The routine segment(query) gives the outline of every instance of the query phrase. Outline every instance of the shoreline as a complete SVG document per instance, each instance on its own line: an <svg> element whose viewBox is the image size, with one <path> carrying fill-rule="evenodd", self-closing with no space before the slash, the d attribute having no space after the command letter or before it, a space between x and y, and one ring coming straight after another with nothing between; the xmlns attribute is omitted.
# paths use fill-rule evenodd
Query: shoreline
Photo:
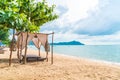
<svg viewBox="0 0 120 80"><path fill-rule="evenodd" d="M62 54L58 53L55 53L55 54L67 57L79 59L82 59L95 62L108 64L114 64L120 66L120 63L118 62L113 62L102 60L93 59L80 57L69 55Z"/></svg>
<svg viewBox="0 0 120 80"><path fill-rule="evenodd" d="M49 52L48 56L48 62L44 61L42 62L40 61L30 62L24 65L19 63L18 64L16 52L13 52L12 61L12 66L10 67L8 66L9 56L9 51L7 48L7 50L4 54L0 54L0 79L3 80L119 80L120 78L120 66L112 64L107 64L103 62L100 62L87 59L71 56L55 53L54 54L54 61L52 66L51 63L51 56ZM28 54L31 54L38 55L38 51L33 49L29 49L28 52ZM44 57L45 57L45 52L41 51L41 56ZM6 76L7 74L7 78Z"/></svg>
<svg viewBox="0 0 120 80"><path fill-rule="evenodd" d="M113 66L119 66L120 68L120 63L116 62L112 62L104 60L100 60L87 58L83 57L85 58L81 57L79 57L71 55L67 55L62 53L61 55L61 53L53 52L53 56L54 54L57 55L58 55L70 58L77 59L81 59L86 60L91 62L102 63L108 65L106 64ZM32 47L27 48L29 49L36 50L38 49L34 49L33 45ZM46 52L41 50L42 53L44 53ZM50 51L49 53L51 53Z"/></svg>
<svg viewBox="0 0 120 80"><path fill-rule="evenodd" d="M98 59L93 57L93 58L90 58L88 54L87 57L86 56L81 57L80 55L77 55L77 54L74 55L74 54L71 54L71 52L68 53L67 51L66 53L64 52L63 54L60 50L61 53L58 52L57 51L56 52L54 51L54 53L56 53L56 54L60 54L60 55L72 56L77 58L87 59L91 61L94 61L94 62L102 62L107 64L115 64L115 65L120 65L120 61L119 60L114 60L114 57L112 61L111 59L108 58L108 59L106 58L105 60L104 58L99 58ZM37 50L33 45L31 45L29 46L30 49L34 49ZM45 51L42 48L43 52ZM88 44L87 46L89 46ZM100 47L101 45L99 45ZM108 45L105 45L108 46ZM79 52L78 53L80 54ZM74 51L73 51L74 52ZM97 53L97 52L96 53ZM70 54L69 53L70 53ZM91 54L92 55L92 54ZM94 54L93 54L94 55ZM108 55L109 55L109 54Z"/></svg>
<svg viewBox="0 0 120 80"><path fill-rule="evenodd" d="M118 62L113 62L102 60L93 59L87 58L83 57L85 58L81 57L79 57L71 55L61 54L62 53L53 52L53 56L54 54L57 55L62 56L75 59L81 59L95 62L109 64L114 64L120 66L120 63ZM37 51L37 49L29 48L27 49L30 50L31 49L33 51ZM5 48L4 51L7 51L8 49L9 48ZM45 53L46 52L41 50L41 53ZM51 52L48 53L51 54ZM13 52L14 52L14 51L13 50Z"/></svg>
<svg viewBox="0 0 120 80"><path fill-rule="evenodd" d="M84 60L97 63L100 63L103 64L101 63L106 64L113 66L119 66L120 68L120 63L107 61L103 60L100 60L87 58L80 57L69 55L59 53L53 52L53 58L55 54L55 57L57 55L58 56L62 56L67 58L76 59ZM28 52L29 50L32 51L37 51L37 49L32 48L28 48ZM41 53L45 53L46 52L41 50ZM7 48L3 49L6 51L9 49ZM49 52L49 57L51 53L52 52ZM13 51L13 53L14 53L14 52Z"/></svg>
<svg viewBox="0 0 120 80"><path fill-rule="evenodd" d="M75 56L62 54L56 53L54 54L56 55L63 56L64 57L74 59L84 60L90 62L96 63L104 65L108 65L112 67L115 67L120 68L120 63L116 63L103 60L99 60L86 58L79 57Z"/></svg>

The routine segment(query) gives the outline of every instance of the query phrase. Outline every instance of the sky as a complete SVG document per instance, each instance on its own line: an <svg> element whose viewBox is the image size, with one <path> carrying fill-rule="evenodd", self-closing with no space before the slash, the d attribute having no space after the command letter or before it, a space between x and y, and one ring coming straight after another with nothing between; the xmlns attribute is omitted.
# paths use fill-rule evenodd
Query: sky
<svg viewBox="0 0 120 80"><path fill-rule="evenodd" d="M54 38L55 42L70 41L74 40L79 41L85 44L92 45L105 45L120 44L120 7L120 0L62 0L46 0L50 6L53 4L55 4L56 5L55 12L56 13L59 15L59 18L53 21L47 23L42 26L40 30L41 32L45 32L48 33L53 31L55 32L55 36ZM41 0L37 0L39 1Z"/></svg>

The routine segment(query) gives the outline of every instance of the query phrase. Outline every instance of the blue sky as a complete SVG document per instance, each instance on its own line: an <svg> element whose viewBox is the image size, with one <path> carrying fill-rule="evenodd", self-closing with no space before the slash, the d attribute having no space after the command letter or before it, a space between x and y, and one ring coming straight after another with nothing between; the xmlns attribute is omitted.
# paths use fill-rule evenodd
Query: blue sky
<svg viewBox="0 0 120 80"><path fill-rule="evenodd" d="M120 7L120 0L62 0L64 1L58 0L48 0L46 1L50 4L48 5L55 4L56 6L55 12L59 15L59 18L56 20L48 23L42 26L40 31L43 32L50 32L54 31L55 33L55 42L68 41L77 40L86 44L92 45L96 45L113 44L120 44Z"/></svg>

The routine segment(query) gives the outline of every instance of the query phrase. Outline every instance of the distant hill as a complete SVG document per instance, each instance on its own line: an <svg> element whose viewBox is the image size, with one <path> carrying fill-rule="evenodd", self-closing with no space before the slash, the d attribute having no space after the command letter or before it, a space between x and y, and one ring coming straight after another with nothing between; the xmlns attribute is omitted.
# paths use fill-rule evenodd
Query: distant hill
<svg viewBox="0 0 120 80"><path fill-rule="evenodd" d="M53 45L85 45L83 43L76 41L71 41L69 42L63 42L53 43Z"/></svg>
<svg viewBox="0 0 120 80"><path fill-rule="evenodd" d="M78 41L71 41L69 42L63 42L53 43L53 45L84 45L84 44ZM33 45L35 44L31 41L30 40L29 45ZM51 44L51 43L50 42L50 44Z"/></svg>

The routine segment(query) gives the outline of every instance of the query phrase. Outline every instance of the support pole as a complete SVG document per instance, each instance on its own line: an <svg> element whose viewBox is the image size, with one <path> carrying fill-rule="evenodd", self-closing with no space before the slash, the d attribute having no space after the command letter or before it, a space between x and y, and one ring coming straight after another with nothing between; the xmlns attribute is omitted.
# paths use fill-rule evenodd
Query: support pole
<svg viewBox="0 0 120 80"><path fill-rule="evenodd" d="M48 63L48 51L46 51L46 60Z"/></svg>
<svg viewBox="0 0 120 80"><path fill-rule="evenodd" d="M39 58L41 56L40 53L40 48L39 39L37 35L38 41L39 49L38 47L39 53Z"/></svg>
<svg viewBox="0 0 120 80"><path fill-rule="evenodd" d="M13 35L12 42L10 46L10 51L9 62L9 66L11 66L11 65L12 59L11 61L12 57L12 53L14 40L15 36L14 37L15 30L13 30Z"/></svg>
<svg viewBox="0 0 120 80"><path fill-rule="evenodd" d="M21 60L22 54L22 49L23 37L23 33L21 33L21 40L20 51L20 64L21 62L22 58Z"/></svg>
<svg viewBox="0 0 120 80"><path fill-rule="evenodd" d="M12 48L13 44L12 46L13 42L13 40L10 48L10 53L9 62L9 66L11 66L11 62L12 60L11 61L12 57L12 52L13 46Z"/></svg>
<svg viewBox="0 0 120 80"><path fill-rule="evenodd" d="M39 58L41 56L40 53L40 48L38 48L39 54Z"/></svg>
<svg viewBox="0 0 120 80"><path fill-rule="evenodd" d="M20 38L18 38L18 47L17 56L20 63L21 58L20 57ZM19 10L20 8L20 0L19 0L18 7L19 5ZM18 35L19 35L19 34L18 33Z"/></svg>
<svg viewBox="0 0 120 80"><path fill-rule="evenodd" d="M19 61L20 59L19 48L19 44L20 40L18 38L18 43L17 48L18 46L17 55Z"/></svg>
<svg viewBox="0 0 120 80"><path fill-rule="evenodd" d="M26 57L27 51L27 47L28 35L28 31L27 33L26 42L25 49L24 60L23 64L26 64Z"/></svg>
<svg viewBox="0 0 120 80"><path fill-rule="evenodd" d="M51 53L51 64L53 64L53 43L54 35L54 31L52 34L52 42Z"/></svg>

